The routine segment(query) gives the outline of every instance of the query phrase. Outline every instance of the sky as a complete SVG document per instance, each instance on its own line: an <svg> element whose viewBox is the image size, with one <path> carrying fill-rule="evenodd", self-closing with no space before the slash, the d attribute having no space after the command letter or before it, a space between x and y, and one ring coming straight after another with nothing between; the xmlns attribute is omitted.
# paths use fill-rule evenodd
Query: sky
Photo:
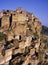
<svg viewBox="0 0 48 65"><path fill-rule="evenodd" d="M0 0L0 11L4 10L2 9L9 10L15 10L19 7L22 7L23 9L28 11L32 13L38 18L39 18L40 22L41 20L42 25L44 25L48 27L48 0Z"/></svg>

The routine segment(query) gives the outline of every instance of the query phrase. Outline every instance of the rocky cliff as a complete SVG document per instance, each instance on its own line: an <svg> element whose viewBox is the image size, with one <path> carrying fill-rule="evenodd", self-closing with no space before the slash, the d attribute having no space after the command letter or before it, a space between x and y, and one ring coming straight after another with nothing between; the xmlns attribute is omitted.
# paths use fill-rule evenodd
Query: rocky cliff
<svg viewBox="0 0 48 65"><path fill-rule="evenodd" d="M40 21L34 14L22 9L23 8L17 8L15 11L11 10L4 10L1 12L0 13L0 65L4 64L5 65L39 65L41 62L42 64L46 61L47 64L47 59L45 59L45 53L47 53L48 51L45 52L44 50L44 46L45 46L41 39L42 37L41 38L42 25Z"/></svg>

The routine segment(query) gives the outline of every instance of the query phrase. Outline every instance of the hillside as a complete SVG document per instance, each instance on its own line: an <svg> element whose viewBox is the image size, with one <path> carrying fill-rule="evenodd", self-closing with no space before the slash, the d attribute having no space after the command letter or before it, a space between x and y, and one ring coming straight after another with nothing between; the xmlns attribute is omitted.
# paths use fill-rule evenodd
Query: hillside
<svg viewBox="0 0 48 65"><path fill-rule="evenodd" d="M42 34L48 35L48 27L47 27L43 25L42 28Z"/></svg>
<svg viewBox="0 0 48 65"><path fill-rule="evenodd" d="M14 11L15 10L5 10L0 13L0 65L47 65L48 61L48 36L46 35L44 35L44 33L45 33L47 29L44 27L43 27L41 23L40 21L34 14L22 9L23 8L18 8ZM41 34L41 30L42 32L43 34ZM44 28L42 30L42 27Z"/></svg>

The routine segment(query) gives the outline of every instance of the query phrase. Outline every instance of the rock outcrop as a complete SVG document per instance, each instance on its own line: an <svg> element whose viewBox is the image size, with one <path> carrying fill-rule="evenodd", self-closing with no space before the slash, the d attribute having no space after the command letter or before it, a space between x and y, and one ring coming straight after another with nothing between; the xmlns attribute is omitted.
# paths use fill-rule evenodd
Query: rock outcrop
<svg viewBox="0 0 48 65"><path fill-rule="evenodd" d="M24 10L21 9L23 8L17 8L17 10L16 11L10 10L3 10L0 14L0 31L2 34L2 31L5 36L6 37L2 38L3 36L0 35L1 36L0 39L1 39L0 42L0 65L4 65L2 64L7 65L38 65L38 63L44 60L44 56L43 58L44 54L43 56L44 52L42 52L43 49L42 46L43 45L44 48L44 44L42 44L41 43L40 39L41 41L41 35L42 25L38 18L34 16L34 14ZM3 41L4 39L4 43ZM42 50L41 49L42 47Z"/></svg>

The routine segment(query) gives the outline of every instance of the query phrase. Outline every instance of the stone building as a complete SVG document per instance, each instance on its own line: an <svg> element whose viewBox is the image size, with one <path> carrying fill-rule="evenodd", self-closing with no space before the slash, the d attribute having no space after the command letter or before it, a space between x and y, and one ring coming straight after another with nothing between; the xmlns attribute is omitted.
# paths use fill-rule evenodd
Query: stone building
<svg viewBox="0 0 48 65"><path fill-rule="evenodd" d="M0 48L1 49L0 52L0 65L4 64L5 65L10 65L11 62L12 64L13 65L30 65L31 62L31 65L35 64L33 65L37 64L36 65L39 63L39 59L38 54L41 55L39 54L40 50L39 52L41 44L40 45L40 40L41 36L40 38L42 27L42 26L38 18L36 18L34 14L24 10L21 9L23 8L17 8L17 10L15 11L11 10L3 11L3 15L2 17L0 13L0 31L3 30L3 32L6 36L7 37L3 40L5 40L5 44L3 43L2 48L0 43ZM22 56L23 58L24 59L21 58ZM20 63L22 64L19 64Z"/></svg>
<svg viewBox="0 0 48 65"><path fill-rule="evenodd" d="M2 18L2 22L0 23L2 23L1 27L9 27L10 21L10 19L8 15L4 15Z"/></svg>
<svg viewBox="0 0 48 65"><path fill-rule="evenodd" d="M4 64L5 65L9 65L9 61L12 57L12 49L8 49L4 51L5 55L3 56L4 55L0 55L0 65Z"/></svg>

